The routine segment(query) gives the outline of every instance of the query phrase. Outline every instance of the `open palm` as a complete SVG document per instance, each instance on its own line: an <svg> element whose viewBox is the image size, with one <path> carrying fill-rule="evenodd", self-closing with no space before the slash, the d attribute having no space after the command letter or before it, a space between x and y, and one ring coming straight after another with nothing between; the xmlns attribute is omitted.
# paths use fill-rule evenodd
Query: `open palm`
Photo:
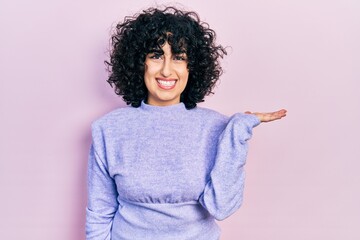
<svg viewBox="0 0 360 240"><path fill-rule="evenodd" d="M261 122L270 122L276 120L278 120L286 116L287 110L283 109L273 112L265 113L253 112L247 111L244 113L249 114L253 114L258 117Z"/></svg>

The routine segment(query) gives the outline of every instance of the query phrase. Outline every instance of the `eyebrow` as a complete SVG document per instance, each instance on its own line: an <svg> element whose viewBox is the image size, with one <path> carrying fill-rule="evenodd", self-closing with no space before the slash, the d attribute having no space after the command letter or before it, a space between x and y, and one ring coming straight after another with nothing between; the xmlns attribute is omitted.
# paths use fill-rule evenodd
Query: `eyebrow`
<svg viewBox="0 0 360 240"><path fill-rule="evenodd" d="M164 53L165 52L161 49L157 48L151 48L153 49L149 49L148 54L158 54L163 55ZM172 54L183 54L187 55L186 49L180 49L182 50L172 52Z"/></svg>
<svg viewBox="0 0 360 240"><path fill-rule="evenodd" d="M177 54L187 54L187 53L186 49L182 49L180 50L172 53Z"/></svg>
<svg viewBox="0 0 360 240"><path fill-rule="evenodd" d="M148 53L163 54L164 54L164 51L162 49L154 48L152 50L151 48L148 52Z"/></svg>

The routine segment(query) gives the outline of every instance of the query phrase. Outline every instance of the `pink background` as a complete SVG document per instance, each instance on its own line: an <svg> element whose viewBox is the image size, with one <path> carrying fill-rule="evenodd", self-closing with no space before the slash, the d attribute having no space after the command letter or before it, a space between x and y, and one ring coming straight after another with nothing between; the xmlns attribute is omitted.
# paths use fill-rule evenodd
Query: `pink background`
<svg viewBox="0 0 360 240"><path fill-rule="evenodd" d="M227 114L246 111L271 111L286 107L289 116L280 121L261 125L256 128L251 144L247 167L247 178L244 204L238 212L221 223L224 240L284 240L325 239L329 240L360 239L360 140L360 2L356 0L343 0L203 1L189 0L180 2L187 8L194 10L218 32L218 43L231 47L223 63L225 71L215 95L208 98L203 105ZM103 114L124 104L112 91L105 81L107 75L103 62L106 58L111 26L124 17L154 4L154 1L84 1L47 1L43 0L21 1L0 1L0 148L0 239L57 240L84 240L84 224L86 200L86 167L90 136L90 123Z"/></svg>

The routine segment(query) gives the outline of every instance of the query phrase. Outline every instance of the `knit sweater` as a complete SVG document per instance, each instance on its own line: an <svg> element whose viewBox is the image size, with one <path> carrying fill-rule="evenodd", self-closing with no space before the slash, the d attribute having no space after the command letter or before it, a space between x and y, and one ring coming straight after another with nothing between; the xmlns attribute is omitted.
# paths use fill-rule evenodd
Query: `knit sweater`
<svg viewBox="0 0 360 240"><path fill-rule="evenodd" d="M92 123L92 144L90 150L88 168L88 204L86 210L86 240L217 240L220 236L220 230L215 221L227 218L239 208L243 200L244 178L244 168L248 147L247 142L252 134L252 128L260 123L258 118L254 115L238 113L228 117L209 109L197 107L188 111L183 103L163 107L148 105L143 102L139 108L129 107L116 109Z"/></svg>

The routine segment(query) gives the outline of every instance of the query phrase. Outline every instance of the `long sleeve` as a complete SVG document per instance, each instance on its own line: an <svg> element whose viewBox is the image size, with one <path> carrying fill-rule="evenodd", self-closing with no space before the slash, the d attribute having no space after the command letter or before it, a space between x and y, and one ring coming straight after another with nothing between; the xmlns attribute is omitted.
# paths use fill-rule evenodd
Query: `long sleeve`
<svg viewBox="0 0 360 240"><path fill-rule="evenodd" d="M248 148L248 144L247 141L251 138L252 132L252 128L256 126L260 123L259 119L254 115L237 113L230 118L228 123L219 138L217 147L217 151L213 168L210 173L210 177L206 185L204 190L199 199L200 204L213 216L218 220L223 220L235 212L241 205L243 198L244 183L245 177L244 167L246 160Z"/></svg>
<svg viewBox="0 0 360 240"><path fill-rule="evenodd" d="M111 230L114 216L118 207L116 186L113 178L109 174L108 167L104 158L105 154L101 154L105 150L99 147L99 154L96 150L95 144L99 138L93 130L93 143L90 149L88 167L88 205L86 209L86 240L111 240Z"/></svg>

